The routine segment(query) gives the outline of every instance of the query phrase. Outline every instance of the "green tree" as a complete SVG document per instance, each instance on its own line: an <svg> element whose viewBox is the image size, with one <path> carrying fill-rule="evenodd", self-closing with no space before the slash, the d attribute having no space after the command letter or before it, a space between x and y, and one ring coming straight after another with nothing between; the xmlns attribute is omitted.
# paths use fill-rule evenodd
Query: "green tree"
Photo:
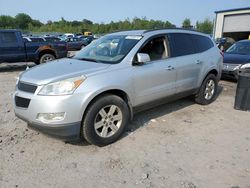
<svg viewBox="0 0 250 188"><path fill-rule="evenodd" d="M202 22L198 22L197 20L196 25L197 32L198 31L208 34L211 34L213 30L213 22L207 18Z"/></svg>
<svg viewBox="0 0 250 188"><path fill-rule="evenodd" d="M11 28L15 27L15 21L13 17L5 15L1 15L0 18L0 28Z"/></svg>
<svg viewBox="0 0 250 188"><path fill-rule="evenodd" d="M28 29L29 22L30 23L32 23L32 18L28 15L24 13L20 13L16 15L15 18L15 23L17 28L20 29Z"/></svg>
<svg viewBox="0 0 250 188"><path fill-rule="evenodd" d="M189 18L185 18L183 22L182 23L182 28L192 28L191 21Z"/></svg>
<svg viewBox="0 0 250 188"><path fill-rule="evenodd" d="M14 18L10 16L3 16L5 15L0 16L0 28L10 28L17 29L28 30L32 32L63 32L61 33L70 32L77 33L86 31L90 31L97 34L103 34L121 30L142 29L157 29L175 27L173 24L168 21L154 20L150 20L145 17L140 18L136 17L131 20L128 18L123 21L116 22L112 21L106 24L102 23L94 23L90 20L84 19L81 21L73 20L75 21L66 21L63 17L58 21L53 21L49 20L45 25L38 20L32 19L28 14L20 13Z"/></svg>

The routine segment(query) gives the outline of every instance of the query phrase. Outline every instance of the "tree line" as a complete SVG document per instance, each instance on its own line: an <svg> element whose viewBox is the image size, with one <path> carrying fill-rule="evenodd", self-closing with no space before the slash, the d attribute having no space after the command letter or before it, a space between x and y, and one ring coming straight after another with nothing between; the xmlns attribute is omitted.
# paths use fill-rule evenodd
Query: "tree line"
<svg viewBox="0 0 250 188"><path fill-rule="evenodd" d="M28 15L24 13L19 13L14 17L6 15L0 15L0 29L21 29L22 31L39 32L50 32L73 33L80 33L86 31L90 31L97 34L101 34L108 33L121 30L144 29L154 29L171 28L175 28L176 26L170 22L166 21L147 19L146 17L140 18L134 17L136 18L130 19L128 18L123 21L114 22L112 21L106 24L104 23L94 23L90 20L84 19L81 21L66 21L63 17L58 21L52 21L50 20L46 23L42 23L41 21L33 19ZM187 18L183 21L182 26L184 28L195 29L199 31L204 33L211 34L213 29L213 23L211 20L207 19L201 22L196 22L196 26L192 26L190 19Z"/></svg>

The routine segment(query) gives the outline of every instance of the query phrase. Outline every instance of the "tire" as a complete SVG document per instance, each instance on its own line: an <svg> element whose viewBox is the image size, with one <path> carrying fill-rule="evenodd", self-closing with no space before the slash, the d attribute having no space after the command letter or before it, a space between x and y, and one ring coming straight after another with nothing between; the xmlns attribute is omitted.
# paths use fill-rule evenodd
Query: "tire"
<svg viewBox="0 0 250 188"><path fill-rule="evenodd" d="M218 86L218 81L217 77L213 74L209 74L204 80L198 92L195 96L195 102L202 105L207 105L211 103L215 100L217 92Z"/></svg>
<svg viewBox="0 0 250 188"><path fill-rule="evenodd" d="M39 62L40 64L55 60L55 56L51 54L45 54L41 56L39 60Z"/></svg>
<svg viewBox="0 0 250 188"><path fill-rule="evenodd" d="M129 120L130 115L128 106L124 100L119 97L115 95L102 95L95 100L90 106L87 110L82 123L81 134L88 143L99 146L104 146L112 143L116 141L120 137L124 130Z"/></svg>

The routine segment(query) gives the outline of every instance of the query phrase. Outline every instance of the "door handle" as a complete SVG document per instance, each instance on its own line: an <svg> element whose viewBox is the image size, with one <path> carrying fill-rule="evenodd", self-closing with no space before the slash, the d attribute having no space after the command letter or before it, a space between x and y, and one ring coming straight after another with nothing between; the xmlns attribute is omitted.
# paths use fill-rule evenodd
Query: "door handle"
<svg viewBox="0 0 250 188"><path fill-rule="evenodd" d="M200 60L196 60L196 64L202 64L202 61Z"/></svg>
<svg viewBox="0 0 250 188"><path fill-rule="evenodd" d="M174 70L174 67L170 66L169 66L166 68L164 69L170 71Z"/></svg>

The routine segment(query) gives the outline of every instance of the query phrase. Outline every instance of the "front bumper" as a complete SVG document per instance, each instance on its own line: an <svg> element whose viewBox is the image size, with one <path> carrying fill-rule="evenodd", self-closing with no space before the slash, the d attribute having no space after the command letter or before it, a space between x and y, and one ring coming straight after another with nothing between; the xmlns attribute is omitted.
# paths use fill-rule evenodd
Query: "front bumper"
<svg viewBox="0 0 250 188"><path fill-rule="evenodd" d="M237 66L238 68L239 64L224 64L226 63L223 64L222 77L237 79L238 77L238 71Z"/></svg>
<svg viewBox="0 0 250 188"><path fill-rule="evenodd" d="M59 96L41 96L36 94L40 89L39 85L35 93L31 93L23 91L17 89L13 97L14 105L14 109L15 115L26 122L31 127L48 134L65 140L76 140L80 138L80 133L82 117L87 104L86 102L88 94L86 93L74 93L73 95ZM39 113L59 113L61 112L65 113L64 119L57 121L49 121L43 122L37 118ZM21 101L17 102L16 98L21 98L27 101Z"/></svg>
<svg viewBox="0 0 250 188"><path fill-rule="evenodd" d="M26 122L30 128L32 128L41 132L57 138L62 140L69 141L79 140L80 138L80 136L81 122L70 123L66 124L59 124L55 125L51 124L46 124L34 122L30 122L26 119L18 114L16 114L16 116Z"/></svg>

